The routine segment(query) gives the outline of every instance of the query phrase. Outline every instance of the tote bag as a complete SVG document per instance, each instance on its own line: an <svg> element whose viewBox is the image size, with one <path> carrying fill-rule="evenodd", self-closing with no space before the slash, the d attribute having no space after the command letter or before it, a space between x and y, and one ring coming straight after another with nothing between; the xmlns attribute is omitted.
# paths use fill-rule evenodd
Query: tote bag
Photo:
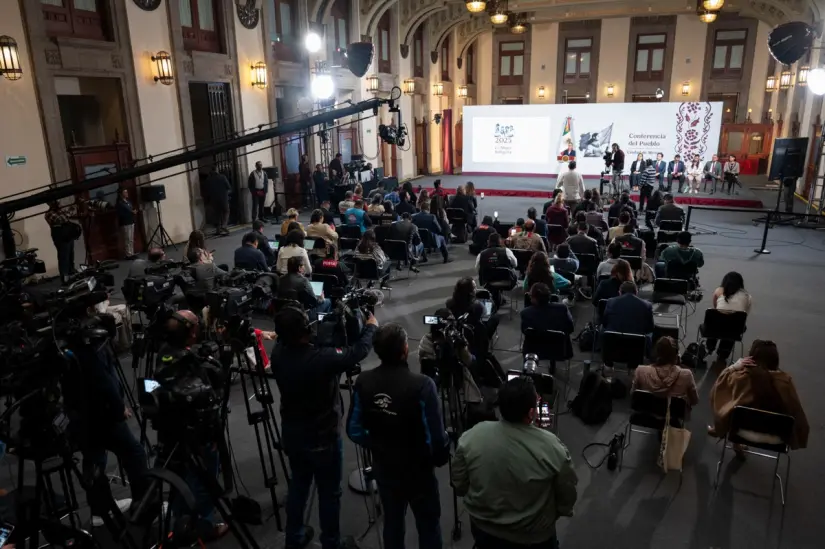
<svg viewBox="0 0 825 549"><path fill-rule="evenodd" d="M670 412L671 398L669 396L668 401L665 421L659 455L658 464L666 474L669 470L675 470L682 471L683 458L688 446L691 436L691 432L683 428L675 428L670 425L671 416Z"/></svg>

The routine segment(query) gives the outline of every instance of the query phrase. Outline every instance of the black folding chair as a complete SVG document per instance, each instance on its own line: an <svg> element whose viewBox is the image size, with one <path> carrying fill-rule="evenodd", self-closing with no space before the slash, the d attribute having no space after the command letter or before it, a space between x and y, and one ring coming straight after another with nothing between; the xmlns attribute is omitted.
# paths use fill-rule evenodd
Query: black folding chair
<svg viewBox="0 0 825 549"><path fill-rule="evenodd" d="M697 344L705 339L715 339L719 342L724 341L729 341L740 344L741 356L744 356L744 348L743 337L746 329L747 313L739 311L726 312L711 308L705 311L703 322L699 326L697 332ZM731 352L729 358L729 365L733 362L733 352Z"/></svg>
<svg viewBox="0 0 825 549"><path fill-rule="evenodd" d="M451 233L456 236L458 242L462 243L466 241L467 237L467 214L464 210L457 208L451 208L445 208L448 220L451 226Z"/></svg>
<svg viewBox="0 0 825 549"><path fill-rule="evenodd" d="M407 273L408 284L411 283L412 261L407 243L403 241L387 239L382 245L382 248L389 260L397 263L406 262L408 269L408 275Z"/></svg>
<svg viewBox="0 0 825 549"><path fill-rule="evenodd" d="M429 229L422 228L418 228L419 235L424 246L424 249L428 252L434 252L437 248L434 236Z"/></svg>
<svg viewBox="0 0 825 549"><path fill-rule="evenodd" d="M345 237L341 236L338 240L339 249L341 252L355 250L360 242L360 236L358 239Z"/></svg>
<svg viewBox="0 0 825 549"><path fill-rule="evenodd" d="M344 224L336 227L336 231L340 238L346 238L358 240L360 241L362 234L359 226Z"/></svg>
<svg viewBox="0 0 825 549"><path fill-rule="evenodd" d="M373 282L378 282L380 288L382 287L382 283L387 276L382 276L380 272L376 261L372 258L368 258L354 257L353 264L354 271L353 278L357 286L362 287L363 282L367 282L367 287ZM391 287L387 287L388 294L391 299Z"/></svg>
<svg viewBox="0 0 825 549"><path fill-rule="evenodd" d="M511 249L517 260L517 269L519 272L521 277L524 278L528 266L531 259L536 252L532 250L515 249Z"/></svg>
<svg viewBox="0 0 825 549"><path fill-rule="evenodd" d="M344 286L340 282L337 276L329 274L319 273L313 271L311 278L312 281L319 281L323 283L323 289L325 296L329 296L332 290L338 288L343 288Z"/></svg>
<svg viewBox="0 0 825 549"><path fill-rule="evenodd" d="M666 278L686 280L688 283L688 291L694 290L698 285L698 280L697 276L698 272L698 266L694 263L682 263L678 261L671 261L666 263Z"/></svg>
<svg viewBox="0 0 825 549"><path fill-rule="evenodd" d="M642 270L643 259L641 256L633 255L625 255L624 250L620 256L622 260L623 259L627 261L630 265L631 269L635 272Z"/></svg>
<svg viewBox="0 0 825 549"><path fill-rule="evenodd" d="M372 230L374 231L376 238L376 242L383 247L383 244L386 240L389 234L390 226L384 225L373 225Z"/></svg>
<svg viewBox="0 0 825 549"><path fill-rule="evenodd" d="M720 459L717 464L716 475L714 485L714 492L718 489L721 467L724 461L726 451L730 444L748 445L749 449L742 451L748 454L776 460L772 485L771 500L773 499L777 478L779 482L783 508L786 500L791 463L789 451L795 421L792 416L740 406L736 406L732 412L729 429L724 439ZM782 478L778 473L780 458L784 454L787 460L784 486ZM759 453L749 448L755 448L765 451Z"/></svg>
<svg viewBox="0 0 825 549"><path fill-rule="evenodd" d="M494 227L497 233L504 239L508 238L510 230L514 227L514 223L504 223L498 222L494 223Z"/></svg>
<svg viewBox="0 0 825 549"><path fill-rule="evenodd" d="M644 335L625 333L610 331L605 331L601 333L602 353L602 363L611 362L612 364L619 363L636 366L643 364L646 360L647 352L647 343Z"/></svg>
<svg viewBox="0 0 825 549"><path fill-rule="evenodd" d="M653 292L651 299L652 303L657 304L674 305L679 307L679 316L683 318L681 325L685 327L687 320L686 312L687 300L687 294L689 290L689 286L686 280L675 278L658 278L654 281Z"/></svg>
<svg viewBox="0 0 825 549"><path fill-rule="evenodd" d="M584 253L580 254L575 254L579 261L579 266L576 274L585 277L594 292L596 288L595 278L599 263L597 256L594 254L587 254Z"/></svg>
<svg viewBox="0 0 825 549"><path fill-rule="evenodd" d="M556 246L564 242L568 238L567 228L557 224L547 224L547 238L549 242L553 247L554 250ZM548 247L548 252L552 249Z"/></svg>
<svg viewBox="0 0 825 549"><path fill-rule="evenodd" d="M621 453L619 461L619 471L622 467L625 449L630 446L632 432L646 435L661 434L664 429L667 412L668 398L644 390L634 390L631 394L631 413L625 429L625 443L621 449ZM680 397L670 397L670 426L683 429L689 407L687 401Z"/></svg>
<svg viewBox="0 0 825 549"><path fill-rule="evenodd" d="M532 328L528 328L523 332L522 355L534 354L541 360L546 360L550 362L550 373L555 376L557 363L565 363L565 399L569 388L571 361L573 354L573 348L570 336L560 331L552 330L536 330Z"/></svg>
<svg viewBox="0 0 825 549"><path fill-rule="evenodd" d="M509 318L512 319L513 307L512 291L516 284L513 278L512 270L505 267L498 267L484 271L484 280L481 285L492 293L506 294L509 299Z"/></svg>

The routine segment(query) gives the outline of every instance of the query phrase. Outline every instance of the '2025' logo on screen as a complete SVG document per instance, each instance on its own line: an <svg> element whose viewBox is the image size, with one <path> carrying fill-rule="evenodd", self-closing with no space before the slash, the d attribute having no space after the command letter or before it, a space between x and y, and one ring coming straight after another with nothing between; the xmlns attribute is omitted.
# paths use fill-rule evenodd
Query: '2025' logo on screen
<svg viewBox="0 0 825 549"><path fill-rule="evenodd" d="M514 136L514 126L510 125L506 125L497 123L495 126L494 136L496 144L511 144Z"/></svg>

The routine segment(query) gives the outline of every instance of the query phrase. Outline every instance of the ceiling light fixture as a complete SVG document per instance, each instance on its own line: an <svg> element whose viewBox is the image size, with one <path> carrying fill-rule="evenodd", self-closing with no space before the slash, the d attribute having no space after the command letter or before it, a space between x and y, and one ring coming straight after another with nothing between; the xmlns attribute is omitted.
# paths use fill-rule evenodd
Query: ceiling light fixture
<svg viewBox="0 0 825 549"><path fill-rule="evenodd" d="M466 7L469 13L480 13L485 11L487 6L486 1L480 0L471 0L466 2Z"/></svg>

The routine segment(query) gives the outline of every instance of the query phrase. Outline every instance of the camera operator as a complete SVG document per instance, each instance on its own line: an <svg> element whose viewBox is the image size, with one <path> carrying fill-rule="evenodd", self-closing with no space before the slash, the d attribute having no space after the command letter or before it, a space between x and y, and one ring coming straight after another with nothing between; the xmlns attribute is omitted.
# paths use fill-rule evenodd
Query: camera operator
<svg viewBox="0 0 825 549"><path fill-rule="evenodd" d="M158 264L166 258L164 249L155 247L156 248L150 248L147 255L147 259L135 259L130 266L127 276L129 278L144 278L146 275L146 270L147 268Z"/></svg>
<svg viewBox="0 0 825 549"><path fill-rule="evenodd" d="M382 363L375 369L362 373L357 379L347 425L347 433L354 442L371 449L374 461L374 471L384 512L384 526L383 539L386 549L404 549L406 508L410 505L416 520L420 548L440 549L442 545L440 522L440 497L434 468L444 465L449 460L449 440L445 431L436 387L432 379L424 375L411 372L407 363L409 348L406 331L399 324L388 324L377 331L374 340L375 350Z"/></svg>
<svg viewBox="0 0 825 549"><path fill-rule="evenodd" d="M621 191L621 175L624 168L625 157L625 153L622 151L617 143L613 143L611 147L612 154L611 155L612 181L612 187L615 193Z"/></svg>
<svg viewBox="0 0 825 549"><path fill-rule="evenodd" d="M283 447L289 460L291 472L286 505L286 548L303 548L313 539L314 531L303 523L305 509L313 479L317 487L319 502L320 541L323 549L336 549L353 545L349 539L342 543L339 523L343 456L340 430L341 406L339 379L341 374L352 371L370 352L378 322L371 314L359 339L347 348L321 348L310 343L311 329L305 312L295 307L285 307L274 317L278 341L271 355L271 367L281 395L281 408Z"/></svg>
<svg viewBox="0 0 825 549"><path fill-rule="evenodd" d="M193 378L215 390L224 386L225 378L222 371L215 367L204 364L203 359L192 353L191 346L198 340L199 324L197 315L190 310L182 310L172 314L166 321L163 329L167 339L157 355L156 380L163 387L173 391L176 385L180 387L192 383ZM228 531L228 526L216 519L215 509L208 491L192 467L187 467L181 476L190 489L195 499L195 508L190 510L197 518L195 529L202 541L213 541L225 535ZM218 428L212 440L198 440L197 450L208 474L217 478L220 466L217 437L222 436L222 429ZM164 422L169 421L181 421L181 417L165 418L162 413L155 422L158 429L159 442L175 446L180 440L179 430L165 431ZM185 513L184 509L174 509L180 502L173 502L173 514Z"/></svg>

